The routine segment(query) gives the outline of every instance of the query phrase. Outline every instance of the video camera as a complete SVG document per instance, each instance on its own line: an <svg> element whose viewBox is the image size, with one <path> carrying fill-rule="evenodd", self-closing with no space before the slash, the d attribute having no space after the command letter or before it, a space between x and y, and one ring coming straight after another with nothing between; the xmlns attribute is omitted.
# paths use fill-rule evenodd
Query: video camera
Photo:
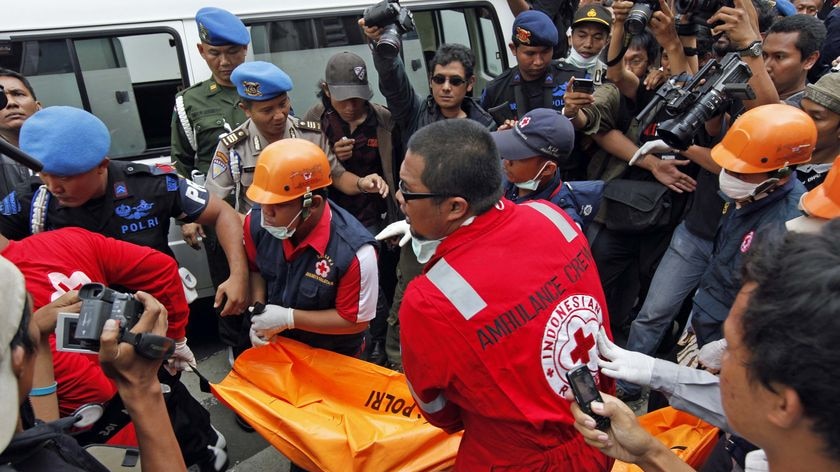
<svg viewBox="0 0 840 472"><path fill-rule="evenodd" d="M174 353L175 342L170 338L149 333L131 333L130 331L140 319L145 307L130 294L119 292L98 283L89 283L81 287L78 295L82 302L79 314L63 313L59 314L56 335L57 350L76 352L97 352L100 347L100 339L105 322L109 319L119 320L120 324L119 341L131 343L139 355L149 359L166 359Z"/></svg>
<svg viewBox="0 0 840 472"><path fill-rule="evenodd" d="M363 14L365 25L369 27L380 27L384 30L375 46L376 53L391 60L399 54L401 42L400 38L402 34L415 30L415 25L412 13L406 8L399 5L398 0L384 0L365 9Z"/></svg>
<svg viewBox="0 0 840 472"><path fill-rule="evenodd" d="M733 52L726 55L719 61L714 60L706 63L691 80L681 87L672 80L662 85L648 104L635 118L641 123L661 102L665 102L664 109L670 118L659 123L656 134L671 147L683 150L691 145L694 137L707 121L721 111L729 99L755 99L755 93L747 83L753 73L746 63L741 60L739 54Z"/></svg>

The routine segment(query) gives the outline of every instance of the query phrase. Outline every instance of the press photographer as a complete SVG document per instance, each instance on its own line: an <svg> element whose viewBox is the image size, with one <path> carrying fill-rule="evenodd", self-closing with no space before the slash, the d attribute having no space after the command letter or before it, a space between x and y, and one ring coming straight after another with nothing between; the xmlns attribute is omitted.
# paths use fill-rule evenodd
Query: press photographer
<svg viewBox="0 0 840 472"><path fill-rule="evenodd" d="M9 464L17 471L38 470L65 470L104 471L109 470L90 455L63 429L71 426L82 418L45 423L35 420L28 397L34 395L55 400L55 386L33 388L33 378L43 379L44 372L38 373L40 357L51 352L43 346L45 338L39 335L37 320L67 300L60 299L33 314L30 309L31 301L25 289L23 277L14 265L4 258L0 258L0 279L5 280L0 290L4 303L0 311L0 373L2 389L0 396L0 412L4 419L0 428L0 464ZM119 341L120 325L116 320L108 320L103 327L99 358L103 369L115 382L127 411L134 422L140 449L142 470L186 470L166 412L160 383L156 377L161 361L139 357L130 344ZM139 291L136 298L145 308L131 334L150 334L162 336L167 330L167 311L154 297Z"/></svg>

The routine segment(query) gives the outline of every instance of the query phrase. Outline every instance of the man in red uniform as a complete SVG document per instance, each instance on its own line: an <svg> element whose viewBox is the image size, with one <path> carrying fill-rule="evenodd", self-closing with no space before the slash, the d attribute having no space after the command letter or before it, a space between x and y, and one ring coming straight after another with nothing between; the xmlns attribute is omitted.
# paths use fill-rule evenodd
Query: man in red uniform
<svg viewBox="0 0 840 472"><path fill-rule="evenodd" d="M409 284L400 312L404 369L414 396L428 421L450 432L465 429L454 470L473 471L502 467L507 471L564 470L607 471L612 461L582 442L572 427L574 421L563 395L569 388L564 374L579 363L588 365L601 389L612 390L611 382L598 374L595 337L599 329L609 330L609 320L597 271L585 238L575 223L559 208L543 200L516 205L502 197L500 158L490 133L468 120L452 120L429 125L412 136L401 170L398 199L410 225L413 248L420 261L427 261L423 275Z"/></svg>

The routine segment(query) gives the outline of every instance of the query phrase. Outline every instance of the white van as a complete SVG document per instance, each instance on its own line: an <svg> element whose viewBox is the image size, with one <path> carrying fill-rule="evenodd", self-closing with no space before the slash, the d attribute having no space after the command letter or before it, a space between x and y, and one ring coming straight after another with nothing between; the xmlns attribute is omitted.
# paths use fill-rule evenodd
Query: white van
<svg viewBox="0 0 840 472"><path fill-rule="evenodd" d="M327 60L333 53L349 50L368 60L371 84L377 95L372 100L384 104L364 36L356 23L365 8L377 2L353 0L251 0L247 2L180 0L148 0L140 3L96 0L69 2L25 0L0 15L0 66L20 72L30 80L42 105L68 105L83 108L99 116L109 127L112 138L110 157L117 159L169 161L171 116L176 92L211 76L195 45L200 41L193 14L206 5L224 8L239 16L249 28L252 39L247 59L273 62L290 75L295 85L291 95L294 112L302 115L315 103L318 80L322 78ZM439 45L445 42L466 44L477 54L475 94L513 62L507 47L513 18L505 0L404 0L400 3L413 12L417 30L404 36L403 57L416 90L422 94L428 93L428 73L425 65ZM202 252L192 250L181 241L179 228L173 225L170 243L181 265L189 267L198 278L200 295L208 295L212 289Z"/></svg>

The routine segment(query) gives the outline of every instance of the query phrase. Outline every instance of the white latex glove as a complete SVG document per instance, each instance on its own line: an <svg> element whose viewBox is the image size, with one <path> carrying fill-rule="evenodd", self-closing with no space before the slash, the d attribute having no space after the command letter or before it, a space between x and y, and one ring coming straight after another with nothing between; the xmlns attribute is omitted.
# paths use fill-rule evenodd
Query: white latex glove
<svg viewBox="0 0 840 472"><path fill-rule="evenodd" d="M193 353L187 343L187 338L182 338L184 339L176 341L174 353L167 361L167 370L173 375L179 371L192 371L192 367L196 365L196 359Z"/></svg>
<svg viewBox="0 0 840 472"><path fill-rule="evenodd" d="M608 339L603 328L598 335L598 352L603 359L598 358L598 363L602 373L612 378L626 381L642 386L650 386L655 358L644 354L623 349L616 345Z"/></svg>
<svg viewBox="0 0 840 472"><path fill-rule="evenodd" d="M720 371L721 365L722 357L727 347L727 343L725 338L705 344L700 350L698 356L699 363L708 370L716 373Z"/></svg>
<svg viewBox="0 0 840 472"><path fill-rule="evenodd" d="M398 236L402 236L399 242L399 246L402 247L406 245L411 239L410 226L404 219L390 224L376 235L374 239L381 240L386 240Z"/></svg>
<svg viewBox="0 0 840 472"><path fill-rule="evenodd" d="M257 335L253 327L251 327L249 331L249 336L253 347L260 347L268 344L268 341L264 339Z"/></svg>
<svg viewBox="0 0 840 472"><path fill-rule="evenodd" d="M769 472L769 466L766 454L763 450L760 449L747 453L745 460L745 465L744 472Z"/></svg>
<svg viewBox="0 0 840 472"><path fill-rule="evenodd" d="M265 306L263 313L251 315L251 328L257 335L265 340L269 339L273 336L285 330L294 328L294 309L270 304Z"/></svg>
<svg viewBox="0 0 840 472"><path fill-rule="evenodd" d="M628 165L632 166L638 159L647 154L656 153L667 153L672 152L675 150L661 139L659 140L649 141L643 144L634 154L628 164Z"/></svg>

